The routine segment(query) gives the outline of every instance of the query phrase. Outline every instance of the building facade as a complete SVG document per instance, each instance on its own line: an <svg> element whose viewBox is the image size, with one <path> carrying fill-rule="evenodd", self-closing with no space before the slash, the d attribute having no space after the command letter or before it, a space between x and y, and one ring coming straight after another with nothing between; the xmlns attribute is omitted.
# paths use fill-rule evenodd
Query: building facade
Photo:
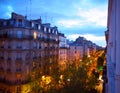
<svg viewBox="0 0 120 93"><path fill-rule="evenodd" d="M108 30L104 33L106 34L107 48L107 53L106 51L107 59L107 78L106 76L107 81L105 85L106 91L106 93L119 93L120 91L120 87L119 89L120 83L120 55L119 57L120 53L120 20L119 22L120 18L120 0L107 0L109 1L108 6Z"/></svg>
<svg viewBox="0 0 120 93"><path fill-rule="evenodd" d="M60 70L64 70L67 66L68 62L68 53L69 45L67 44L67 40L63 33L59 33L59 60L58 65L59 63L59 68Z"/></svg>
<svg viewBox="0 0 120 93"><path fill-rule="evenodd" d="M82 60L84 53L83 48L84 50L83 46L72 44L74 45L70 45L69 51L71 52L69 52L70 64L71 64L76 61L76 62L80 62L78 61Z"/></svg>
<svg viewBox="0 0 120 93"><path fill-rule="evenodd" d="M58 54L59 44L58 31L57 27L51 27L49 23L43 24L41 18L36 20L26 20L28 19L24 16L14 13L13 12L10 19L0 19L0 92L7 93L27 93L30 91L31 91L29 86L27 85L29 82L30 78L36 79L40 77L41 74L50 74L54 68L58 61Z"/></svg>

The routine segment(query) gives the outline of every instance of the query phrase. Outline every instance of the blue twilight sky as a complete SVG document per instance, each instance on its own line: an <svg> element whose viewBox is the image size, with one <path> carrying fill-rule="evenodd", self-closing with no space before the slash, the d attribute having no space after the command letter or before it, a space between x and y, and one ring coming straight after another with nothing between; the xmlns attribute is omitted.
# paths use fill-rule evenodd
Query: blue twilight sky
<svg viewBox="0 0 120 93"><path fill-rule="evenodd" d="M99 45L103 46L107 45L105 43L104 31L106 31L107 27L107 14L108 0L0 0L0 18L10 18L11 16L11 12L15 12L23 15L27 15L27 18L30 19L36 19L40 17L40 15L44 23L51 23L51 26L57 26L60 32L64 33L67 38L71 40L75 40L78 36L83 36L88 40L90 40L95 43Z"/></svg>

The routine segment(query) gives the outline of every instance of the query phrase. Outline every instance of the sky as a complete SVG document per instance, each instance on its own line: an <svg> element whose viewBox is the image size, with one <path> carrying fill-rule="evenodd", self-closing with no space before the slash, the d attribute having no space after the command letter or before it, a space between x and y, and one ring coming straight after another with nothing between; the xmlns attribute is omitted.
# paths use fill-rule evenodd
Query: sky
<svg viewBox="0 0 120 93"><path fill-rule="evenodd" d="M11 12L14 12L23 15L27 15L27 18L30 19L37 19L41 17L44 24L45 23L51 23L51 26L57 26L59 31L62 33L64 33L68 40L74 40L80 36L82 36L86 38L88 40L90 40L98 45L102 46L106 46L106 43L104 33L107 29L107 19L108 1L106 0L0 0L0 18L2 18L6 19L11 17Z"/></svg>

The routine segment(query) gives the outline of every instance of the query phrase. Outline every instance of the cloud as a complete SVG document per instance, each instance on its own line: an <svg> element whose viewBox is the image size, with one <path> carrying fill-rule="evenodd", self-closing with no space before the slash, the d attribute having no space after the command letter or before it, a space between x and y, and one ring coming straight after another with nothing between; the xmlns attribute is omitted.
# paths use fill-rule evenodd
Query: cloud
<svg viewBox="0 0 120 93"><path fill-rule="evenodd" d="M59 20L58 19L57 24L59 24L59 26L63 26L67 28L75 27L78 26L82 26L82 22L78 20L70 19L66 20L62 19L64 20Z"/></svg>
<svg viewBox="0 0 120 93"><path fill-rule="evenodd" d="M73 16L68 15L68 17L64 18L66 17L57 20L56 23L58 26L66 28L77 28L75 27L80 28L81 26L86 27L86 26L97 27L106 27L107 25L107 6L103 6L95 7L89 9L85 9L81 7L76 6L77 11L74 11L76 12L72 14L72 11L71 14Z"/></svg>
<svg viewBox="0 0 120 93"><path fill-rule="evenodd" d="M0 13L0 18L10 18L11 16L11 12L15 11L14 10L12 6L8 4L0 4L0 10L1 8Z"/></svg>
<svg viewBox="0 0 120 93"><path fill-rule="evenodd" d="M106 45L105 40L105 36L98 36L91 34L69 34L71 35L67 35L67 38L70 40L76 40L76 37L77 39L80 35L81 36L87 39L88 40L93 41L91 42L98 44L96 45L105 46Z"/></svg>
<svg viewBox="0 0 120 93"><path fill-rule="evenodd" d="M14 11L12 7L13 6L7 6L7 10L5 14L6 16L11 17L11 12L13 12Z"/></svg>
<svg viewBox="0 0 120 93"><path fill-rule="evenodd" d="M83 9L79 8L78 11L80 11L76 14L79 16L82 18L83 18L83 19L86 25L87 24L97 26L104 26L104 28L107 24L107 8L103 7L105 8L101 7L95 7L97 8L92 8L85 11Z"/></svg>

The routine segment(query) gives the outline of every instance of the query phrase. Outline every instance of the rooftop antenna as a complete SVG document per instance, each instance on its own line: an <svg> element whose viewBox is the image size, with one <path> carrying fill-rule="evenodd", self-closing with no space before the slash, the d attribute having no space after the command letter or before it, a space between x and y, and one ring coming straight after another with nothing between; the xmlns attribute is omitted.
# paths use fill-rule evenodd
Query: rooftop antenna
<svg viewBox="0 0 120 93"><path fill-rule="evenodd" d="M26 14L25 14L27 18L28 7L28 3L27 0L26 1L27 5L26 3Z"/></svg>
<svg viewBox="0 0 120 93"><path fill-rule="evenodd" d="M30 21L31 19L31 3L32 5L31 0L30 1Z"/></svg>
<svg viewBox="0 0 120 93"><path fill-rule="evenodd" d="M50 20L49 20L52 25L53 23L53 16L50 16Z"/></svg>
<svg viewBox="0 0 120 93"><path fill-rule="evenodd" d="M47 23L47 13L45 13L45 23Z"/></svg>

